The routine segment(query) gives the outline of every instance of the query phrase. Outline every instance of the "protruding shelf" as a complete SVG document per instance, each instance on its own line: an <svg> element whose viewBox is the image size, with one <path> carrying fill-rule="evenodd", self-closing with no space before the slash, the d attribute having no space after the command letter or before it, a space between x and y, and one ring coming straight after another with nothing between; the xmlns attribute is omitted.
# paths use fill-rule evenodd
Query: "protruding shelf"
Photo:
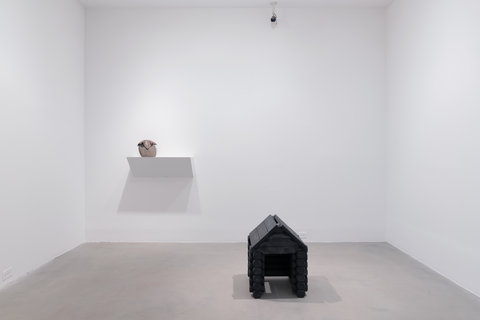
<svg viewBox="0 0 480 320"><path fill-rule="evenodd" d="M132 172L135 177L193 177L193 173L191 159L190 157L127 157Z"/></svg>

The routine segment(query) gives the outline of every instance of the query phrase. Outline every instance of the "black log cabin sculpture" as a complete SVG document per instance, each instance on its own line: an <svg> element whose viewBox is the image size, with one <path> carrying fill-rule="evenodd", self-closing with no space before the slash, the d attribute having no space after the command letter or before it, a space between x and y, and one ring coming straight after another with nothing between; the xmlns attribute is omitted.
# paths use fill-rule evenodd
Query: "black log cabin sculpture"
<svg viewBox="0 0 480 320"><path fill-rule="evenodd" d="M288 276L290 281L293 293L302 299L308 289L307 268L307 254L308 248L298 235L276 215L274 216L270 215L250 233L248 237L248 274L250 283L249 288L254 298L260 298L265 291L264 282L264 276Z"/></svg>

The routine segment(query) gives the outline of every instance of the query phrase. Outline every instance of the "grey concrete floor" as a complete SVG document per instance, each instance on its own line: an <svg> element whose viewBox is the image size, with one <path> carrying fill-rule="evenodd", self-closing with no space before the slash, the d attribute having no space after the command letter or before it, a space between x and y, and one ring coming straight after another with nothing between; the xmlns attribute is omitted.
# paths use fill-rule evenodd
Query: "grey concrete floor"
<svg viewBox="0 0 480 320"><path fill-rule="evenodd" d="M291 295L287 278L267 278L269 291L259 300L252 299L248 291L246 244L127 244L93 243L83 245L63 255L4 290L0 292L0 320L68 320L153 319L157 320L196 319L279 319L344 319L367 320L384 319L455 320L480 319L480 299L469 293L385 243L351 244L309 244L309 290L304 300Z"/></svg>

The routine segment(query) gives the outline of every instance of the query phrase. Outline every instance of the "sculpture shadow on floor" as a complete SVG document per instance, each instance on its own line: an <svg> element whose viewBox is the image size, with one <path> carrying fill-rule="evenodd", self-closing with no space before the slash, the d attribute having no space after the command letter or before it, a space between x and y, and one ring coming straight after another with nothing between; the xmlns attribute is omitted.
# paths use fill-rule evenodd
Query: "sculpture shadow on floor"
<svg viewBox="0 0 480 320"><path fill-rule="evenodd" d="M121 197L118 208L119 213L135 212L146 213L178 213L197 214L201 213L198 190L195 178L141 178L135 177L129 172Z"/></svg>
<svg viewBox="0 0 480 320"><path fill-rule="evenodd" d="M325 276L308 276L308 284L309 290L304 298L298 298L292 291L288 277L265 277L265 286L266 292L262 295L261 300L280 302L313 303L332 303L341 302L341 298ZM233 299L238 300L255 300L249 291L249 283L248 276L245 274L233 275Z"/></svg>

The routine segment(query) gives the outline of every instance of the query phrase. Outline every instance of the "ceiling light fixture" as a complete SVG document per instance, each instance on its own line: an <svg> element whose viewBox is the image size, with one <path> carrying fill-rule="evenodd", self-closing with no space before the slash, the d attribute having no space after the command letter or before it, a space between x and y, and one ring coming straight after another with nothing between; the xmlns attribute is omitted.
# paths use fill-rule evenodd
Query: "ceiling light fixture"
<svg viewBox="0 0 480 320"><path fill-rule="evenodd" d="M272 13L271 20L270 18L271 23L276 25L277 23L277 17L276 10L277 2L275 1L270 3L272 7Z"/></svg>

